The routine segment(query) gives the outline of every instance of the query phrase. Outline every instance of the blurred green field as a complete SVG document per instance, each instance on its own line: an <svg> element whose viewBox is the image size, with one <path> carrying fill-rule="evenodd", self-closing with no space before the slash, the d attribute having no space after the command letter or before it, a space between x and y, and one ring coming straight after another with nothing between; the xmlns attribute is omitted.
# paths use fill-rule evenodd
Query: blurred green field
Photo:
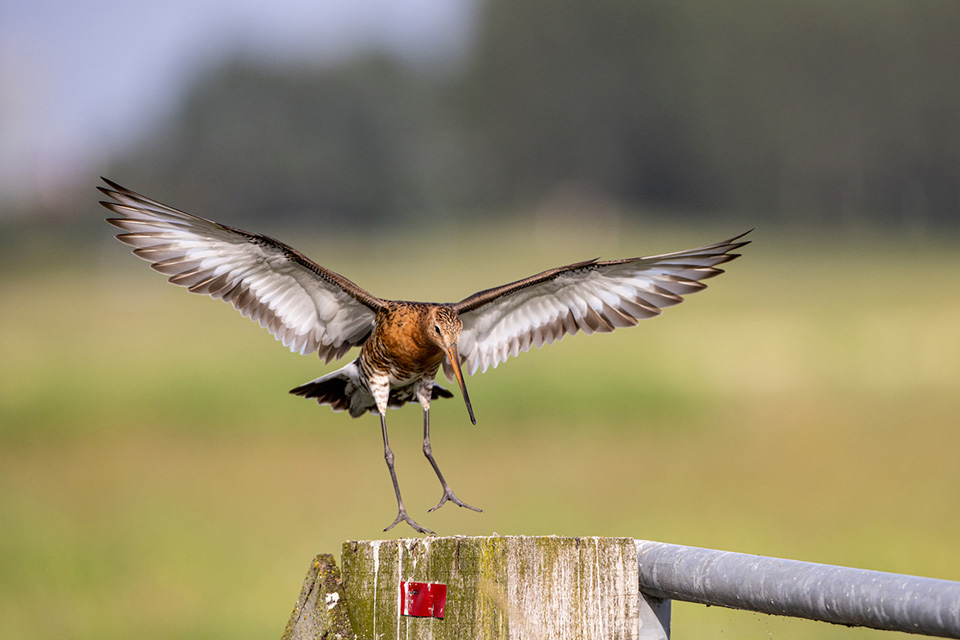
<svg viewBox="0 0 960 640"><path fill-rule="evenodd" d="M576 336L467 380L479 424L473 427L459 398L433 405L434 453L459 497L486 510L481 515L450 506L426 515L440 497L438 484L420 450L420 410L411 406L388 415L401 485L413 516L442 535L539 534L622 536L960 580L960 250L882 236L854 244L759 229L739 260L705 292L636 329L595 336ZM407 536L410 530L380 531L396 514L375 416L354 420L287 394L287 390L334 367L290 353L230 307L171 287L103 231L103 242L69 254L22 255L0 274L0 638L279 638L314 553L338 551L343 540ZM377 237L361 252L359 238L309 236L292 244L382 297L450 301L567 261L674 251L726 238L741 229L570 227L566 225L518 226L507 233L448 227L429 240L399 235ZM677 638L893 638L889 634L676 603L673 624ZM284 239L306 236L266 230Z"/></svg>

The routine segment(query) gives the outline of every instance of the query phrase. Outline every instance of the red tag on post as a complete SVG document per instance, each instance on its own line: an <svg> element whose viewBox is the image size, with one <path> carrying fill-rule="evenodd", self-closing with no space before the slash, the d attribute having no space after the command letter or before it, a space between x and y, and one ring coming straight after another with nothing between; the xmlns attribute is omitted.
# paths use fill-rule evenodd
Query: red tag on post
<svg viewBox="0 0 960 640"><path fill-rule="evenodd" d="M434 617L442 619L444 615L447 589L447 585L439 583L407 582L401 581L400 586L400 615L424 617Z"/></svg>

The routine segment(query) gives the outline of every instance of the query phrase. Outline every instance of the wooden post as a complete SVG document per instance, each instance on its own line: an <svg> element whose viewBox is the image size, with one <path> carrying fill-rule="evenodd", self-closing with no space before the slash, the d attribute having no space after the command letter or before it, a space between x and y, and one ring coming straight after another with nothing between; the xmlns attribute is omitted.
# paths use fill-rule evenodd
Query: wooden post
<svg viewBox="0 0 960 640"><path fill-rule="evenodd" d="M521 640L527 638L575 639L600 638L632 640L640 638L640 600L636 546L632 538L494 536L490 537L434 537L398 540L345 542L342 553L343 593L353 631L359 638L396 638L441 639L456 638ZM402 594L401 583L407 583Z"/></svg>
<svg viewBox="0 0 960 640"><path fill-rule="evenodd" d="M347 615L347 611L343 597L340 572L331 554L318 554L312 562L308 571L298 600L282 636L282 640L313 640L317 638L325 638L330 640L354 638Z"/></svg>

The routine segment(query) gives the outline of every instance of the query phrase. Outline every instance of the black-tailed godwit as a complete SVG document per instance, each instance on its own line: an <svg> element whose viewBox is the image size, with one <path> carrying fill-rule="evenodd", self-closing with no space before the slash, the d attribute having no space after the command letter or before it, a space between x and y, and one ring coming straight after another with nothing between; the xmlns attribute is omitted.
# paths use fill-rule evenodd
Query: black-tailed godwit
<svg viewBox="0 0 960 640"><path fill-rule="evenodd" d="M124 232L116 236L174 284L232 303L242 314L257 322L293 351L305 354L316 352L326 362L340 358L352 347L361 347L359 357L345 367L297 387L290 391L358 417L368 411L379 414L386 460L398 505L398 515L385 531L404 521L420 533L434 533L408 516L400 491L386 428L385 410L417 400L423 409L423 451L440 481L444 492L434 511L448 501L478 511L455 496L431 453L429 412L431 400L453 395L434 381L441 364L448 379L457 381L472 423L476 423L463 375L484 370L530 349L552 343L567 334L601 332L632 326L706 287L701 281L724 272L718 266L739 256L732 252L748 243L742 234L722 242L675 253L612 261L590 260L551 269L518 281L476 293L456 303L427 303L385 300L372 295L346 278L311 261L292 247L266 236L243 231L171 208L104 179L109 186L98 189L114 201L100 203L121 217L107 220Z"/></svg>

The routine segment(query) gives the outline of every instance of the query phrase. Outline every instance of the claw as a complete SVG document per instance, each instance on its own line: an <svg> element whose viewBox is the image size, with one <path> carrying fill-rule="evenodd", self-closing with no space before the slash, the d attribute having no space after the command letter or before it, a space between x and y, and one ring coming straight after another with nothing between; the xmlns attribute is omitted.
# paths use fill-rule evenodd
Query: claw
<svg viewBox="0 0 960 640"><path fill-rule="evenodd" d="M405 509L399 510L397 518L389 526L384 529L385 532L390 530L402 521L406 522L419 533L430 535L436 535L435 532L421 525L408 516Z"/></svg>
<svg viewBox="0 0 960 640"><path fill-rule="evenodd" d="M431 512L441 507L448 500L461 507L464 507L477 512L482 512L482 509L470 505L461 501L449 487L445 487L443 495L439 503L427 512Z"/></svg>

